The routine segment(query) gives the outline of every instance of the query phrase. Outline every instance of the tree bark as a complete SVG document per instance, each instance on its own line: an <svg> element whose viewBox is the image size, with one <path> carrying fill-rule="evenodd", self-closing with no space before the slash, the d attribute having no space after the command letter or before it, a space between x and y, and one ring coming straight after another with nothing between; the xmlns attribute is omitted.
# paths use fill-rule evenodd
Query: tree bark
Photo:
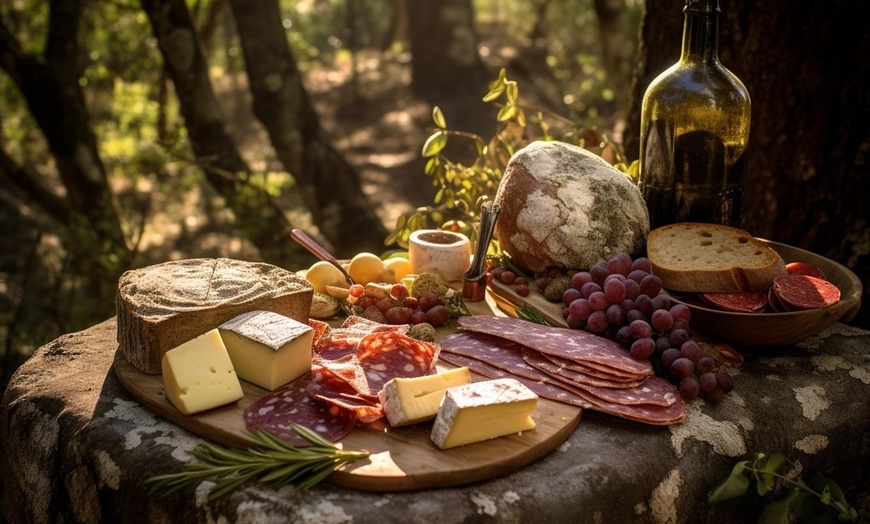
<svg viewBox="0 0 870 524"><path fill-rule="evenodd" d="M79 81L82 72L78 39L78 28L84 2L80 0L52 0L44 56L38 56L25 52L0 15L0 64L13 80L27 103L49 146L66 193L67 220L64 224L68 235L67 250L75 255L76 265L85 273L94 272L94 277L114 275L126 266L132 255L123 231L116 205L97 147ZM57 217L64 216L51 212L62 209L56 195L53 199L39 180L22 180L19 186L33 190L32 196L37 196L52 207L49 212ZM9 175L32 176L36 174L17 169L12 159L7 157L3 168Z"/></svg>
<svg viewBox="0 0 870 524"><path fill-rule="evenodd" d="M615 93L615 98L618 112L623 115L628 109L630 94L629 88L631 79L629 52L625 14L626 9L625 0L594 0L593 4L599 24L599 33L604 69Z"/></svg>
<svg viewBox="0 0 870 524"><path fill-rule="evenodd" d="M740 77L747 86L753 103L744 206L743 226L752 234L804 248L835 260L855 271L865 284L864 305L870 298L870 205L865 198L870 192L867 152L870 141L870 32L845 29L870 16L870 4L856 0L809 0L797 8L785 0L722 0L719 36L720 57L724 65ZM636 159L640 100L650 80L679 56L682 13L671 3L647 1L643 17L640 54L633 87L632 119L626 142L627 152ZM870 308L864 307L854 322L866 326L870 325Z"/></svg>
<svg viewBox="0 0 870 524"><path fill-rule="evenodd" d="M142 0L141 4L151 23L169 75L173 82L197 162L203 169L210 184L224 197L228 206L236 215L236 227L259 249L262 260L284 267L295 267L306 257L305 252L290 239L291 224L282 211L264 190L249 182L252 173L227 132L220 108L211 86L207 67L189 11L183 0Z"/></svg>
<svg viewBox="0 0 870 524"><path fill-rule="evenodd" d="M302 78L288 44L277 0L231 0L231 5L239 34L253 101L253 112L267 130L271 142L283 166L294 178L322 235L332 244L336 255L349 257L358 252L371 250L373 245L381 245L388 233L362 190L361 181L356 171L330 143L323 130L302 82Z"/></svg>

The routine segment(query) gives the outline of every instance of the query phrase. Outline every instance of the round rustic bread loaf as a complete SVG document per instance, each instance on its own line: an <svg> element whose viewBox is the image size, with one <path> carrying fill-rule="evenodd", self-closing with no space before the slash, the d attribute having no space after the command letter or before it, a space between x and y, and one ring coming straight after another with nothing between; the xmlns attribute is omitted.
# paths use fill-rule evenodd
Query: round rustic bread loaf
<svg viewBox="0 0 870 524"><path fill-rule="evenodd" d="M160 373L163 354L177 346L202 334L245 312L260 310L275 312L306 324L314 290L304 277L270 264L222 258L215 259L197 258L167 262L125 272L119 280L116 302L117 314L117 337L120 349L131 364L142 372L152 374Z"/></svg>
<svg viewBox="0 0 870 524"><path fill-rule="evenodd" d="M560 142L535 142L514 153L506 168L495 199L501 210L495 229L500 245L520 267L532 271L541 271L553 266L571 269L585 269L622 251L635 255L643 253L649 228L648 211L642 195L629 178L597 155L574 145Z"/></svg>

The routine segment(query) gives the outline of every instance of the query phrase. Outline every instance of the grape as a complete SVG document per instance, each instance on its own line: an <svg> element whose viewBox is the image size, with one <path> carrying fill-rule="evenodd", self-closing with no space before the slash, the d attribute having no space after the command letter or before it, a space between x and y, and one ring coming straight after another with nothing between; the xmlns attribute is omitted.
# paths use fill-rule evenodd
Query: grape
<svg viewBox="0 0 870 524"><path fill-rule="evenodd" d="M725 393L730 392L733 388L733 380L731 376L723 372L717 372L716 376L718 387Z"/></svg>
<svg viewBox="0 0 870 524"><path fill-rule="evenodd" d="M604 311L593 311L589 316L586 323L588 330L594 333L603 333L609 325Z"/></svg>
<svg viewBox="0 0 870 524"><path fill-rule="evenodd" d="M592 312L592 308L590 305L588 300L584 298L574 300L568 307L568 312L570 316L580 320L587 320Z"/></svg>
<svg viewBox="0 0 870 524"><path fill-rule="evenodd" d="M717 387L717 380L715 374L709 372L700 374L698 378L698 382L700 386L700 389L706 392L710 392Z"/></svg>
<svg viewBox="0 0 870 524"><path fill-rule="evenodd" d="M631 335L635 339L647 338L651 336L652 332L650 325L646 321L642 320L633 320L629 325Z"/></svg>
<svg viewBox="0 0 870 524"><path fill-rule="evenodd" d="M449 317L449 309L445 306L441 304L438 304L427 310L425 313L427 320L433 327L438 327L444 325L447 321Z"/></svg>
<svg viewBox="0 0 870 524"><path fill-rule="evenodd" d="M685 329L681 328L673 328L668 335L668 339L672 347L678 348L682 346L683 343L689 340L689 334Z"/></svg>
<svg viewBox="0 0 870 524"><path fill-rule="evenodd" d="M643 279L651 273L645 271L639 270L633 270L626 276L627 280L632 280L639 284L641 283Z"/></svg>
<svg viewBox="0 0 870 524"><path fill-rule="evenodd" d="M590 295L595 292L602 291L600 285L594 282L588 282L582 286L580 290L583 297L588 299Z"/></svg>
<svg viewBox="0 0 870 524"><path fill-rule="evenodd" d="M640 287L639 283L635 281L627 278L624 282L626 289L626 297L633 300L637 298L641 294Z"/></svg>
<svg viewBox="0 0 870 524"><path fill-rule="evenodd" d="M670 312L664 309L659 309L654 311L651 317L651 324L657 331L666 332L672 328L673 324L673 318L670 313Z"/></svg>
<svg viewBox="0 0 870 524"><path fill-rule="evenodd" d="M593 310L598 311L604 311L608 307L609 303L603 291L597 291L588 296L588 301Z"/></svg>
<svg viewBox="0 0 870 524"><path fill-rule="evenodd" d="M708 392L705 392L705 397L709 402L713 404L717 404L723 400L724 396L724 392L721 388L716 388Z"/></svg>
<svg viewBox="0 0 870 524"><path fill-rule="evenodd" d="M638 257L632 261L631 266L631 270L640 270L644 271L648 273L653 273L652 265L649 259L645 257Z"/></svg>
<svg viewBox="0 0 870 524"><path fill-rule="evenodd" d="M605 313L609 324L616 327L624 326L626 316L624 311L620 305L616 304L611 304L606 308Z"/></svg>
<svg viewBox="0 0 870 524"><path fill-rule="evenodd" d="M635 304L635 309L628 310L626 314L626 320L629 324L633 322L638 320L646 322L648 319L642 312L637 309Z"/></svg>
<svg viewBox="0 0 870 524"><path fill-rule="evenodd" d="M383 313L388 324L392 324L394 325L410 323L411 318L414 312L412 309L402 306L393 306Z"/></svg>
<svg viewBox="0 0 870 524"><path fill-rule="evenodd" d="M646 295L653 297L657 295L661 292L662 288L662 284L661 280L658 276L650 274L643 278L644 279L640 282L641 292Z"/></svg>
<svg viewBox="0 0 870 524"><path fill-rule="evenodd" d="M617 342L626 347L630 345L633 340L630 334L628 325L624 325L618 329L615 336Z"/></svg>
<svg viewBox="0 0 870 524"><path fill-rule="evenodd" d="M698 380L693 376L687 376L681 380L679 384L679 390L682 398L686 400L691 400L695 398L699 395L700 391Z"/></svg>
<svg viewBox="0 0 870 524"><path fill-rule="evenodd" d="M633 261L631 255L625 251L621 251L614 257L622 263L623 268L622 275L626 275L630 272Z"/></svg>
<svg viewBox="0 0 870 524"><path fill-rule="evenodd" d="M574 329L584 329L586 321L584 320L578 319L569 314L565 318L566 323L569 328Z"/></svg>
<svg viewBox="0 0 870 524"><path fill-rule="evenodd" d="M661 337L656 338L656 349L658 353L662 353L671 347L670 343L668 338L664 336L659 336Z"/></svg>
<svg viewBox="0 0 870 524"><path fill-rule="evenodd" d="M626 297L626 287L623 281L614 278L606 281L604 285L604 293L608 301L613 304L621 303Z"/></svg>
<svg viewBox="0 0 870 524"><path fill-rule="evenodd" d="M715 367L715 361L711 357L707 356L702 356L698 361L696 365L699 374L708 373L712 372Z"/></svg>
<svg viewBox="0 0 870 524"><path fill-rule="evenodd" d="M697 363L700 357L700 348L696 342L690 339L683 343L680 348L681 355L691 361L693 364Z"/></svg>
<svg viewBox="0 0 870 524"><path fill-rule="evenodd" d="M671 368L671 367L675 360L681 357L680 350L676 348L672 347L667 349L662 353L661 358L662 364L667 368Z"/></svg>
<svg viewBox="0 0 870 524"><path fill-rule="evenodd" d="M500 278L499 278L501 282L508 285L513 284L517 276L513 271L508 270L504 270L501 274Z"/></svg>
<svg viewBox="0 0 870 524"><path fill-rule="evenodd" d="M684 378L693 375L695 368L694 363L686 357L679 357L671 363L670 370L671 374L678 378Z"/></svg>
<svg viewBox="0 0 870 524"><path fill-rule="evenodd" d="M386 324L387 322L384 314L377 306L373 305L366 308L363 312L362 316L367 319L380 323Z"/></svg>
<svg viewBox="0 0 870 524"><path fill-rule="evenodd" d="M571 302L575 300L583 297L579 289L573 287L567 289L563 295L563 303L565 306L569 306Z"/></svg>
<svg viewBox="0 0 870 524"><path fill-rule="evenodd" d="M513 282L514 286L517 286L524 285L528 287L529 283L527 278L521 276L517 276Z"/></svg>
<svg viewBox="0 0 870 524"><path fill-rule="evenodd" d="M626 313L630 311L634 310L634 301L631 299L625 298L620 304L621 307Z"/></svg>
<svg viewBox="0 0 870 524"><path fill-rule="evenodd" d="M411 324L415 324L426 323L427 321L426 313L424 311L417 309L412 315L410 321Z"/></svg>
<svg viewBox="0 0 870 524"><path fill-rule="evenodd" d="M652 306L652 302L649 296L645 294L642 294L637 296L634 300L635 304L635 308L648 317L652 314L653 310Z"/></svg>
<svg viewBox="0 0 870 524"><path fill-rule="evenodd" d="M655 343L652 338L646 337L634 341L631 346L630 351L632 357L638 360L648 359L653 353L655 349Z"/></svg>
<svg viewBox="0 0 870 524"><path fill-rule="evenodd" d="M410 295L405 297L402 301L402 305L411 309L415 310L419 308L419 299L416 297Z"/></svg>
<svg viewBox="0 0 870 524"><path fill-rule="evenodd" d="M609 259L606 263L606 267L608 271L611 275L618 274L624 276L628 273L629 266L625 266L622 260L616 257Z"/></svg>
<svg viewBox="0 0 870 524"><path fill-rule="evenodd" d="M396 284L391 287L390 292L391 295L400 300L402 300L408 296L408 288L403 284Z"/></svg>
<svg viewBox="0 0 870 524"><path fill-rule="evenodd" d="M535 284L537 288L541 291L545 290L547 286L548 286L552 279L548 277L540 277L535 280Z"/></svg>
<svg viewBox="0 0 870 524"><path fill-rule="evenodd" d="M435 306L440 304L440 299L436 293L432 291L424 291L418 298L419 306L423 311L427 311L431 308Z"/></svg>
<svg viewBox="0 0 870 524"><path fill-rule="evenodd" d="M592 281L599 285L599 286L603 284L605 278L610 274L605 264L603 263L599 263L590 268L590 273L592 277Z"/></svg>
<svg viewBox="0 0 870 524"><path fill-rule="evenodd" d="M679 329L688 330L689 324L690 323L686 320L681 318L679 319L675 318L674 322L674 326L673 329Z"/></svg>
<svg viewBox="0 0 870 524"><path fill-rule="evenodd" d="M515 284L515 291L519 296L523 297L527 297L530 293L530 288L529 290L528 284Z"/></svg>
<svg viewBox="0 0 870 524"><path fill-rule="evenodd" d="M690 311L688 307L684 304L674 304L670 309L671 314L675 320L684 320L688 322L690 319Z"/></svg>
<svg viewBox="0 0 870 524"><path fill-rule="evenodd" d="M583 285L589 282L593 282L592 275L588 272L583 271L575 273L572 277L572 286L577 289L581 289Z"/></svg>
<svg viewBox="0 0 870 524"><path fill-rule="evenodd" d="M384 313L396 304L396 300L391 296L387 296L379 300L374 305Z"/></svg>
<svg viewBox="0 0 870 524"><path fill-rule="evenodd" d="M652 301L654 311L655 310L669 310L671 306L671 299L668 295L660 293L651 299Z"/></svg>
<svg viewBox="0 0 870 524"><path fill-rule="evenodd" d="M502 266L498 266L494 268L491 272L494 278L500 279L501 275L505 270L506 269Z"/></svg>

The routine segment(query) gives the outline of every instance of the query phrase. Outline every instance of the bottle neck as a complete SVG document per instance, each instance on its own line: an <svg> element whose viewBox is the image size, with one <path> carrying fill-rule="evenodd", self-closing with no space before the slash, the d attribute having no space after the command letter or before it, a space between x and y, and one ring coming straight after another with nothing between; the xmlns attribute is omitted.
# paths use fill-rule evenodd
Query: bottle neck
<svg viewBox="0 0 870 524"><path fill-rule="evenodd" d="M719 5L718 0L687 0L684 10L685 16L682 45L681 62L703 62L707 63L718 62L718 27Z"/></svg>

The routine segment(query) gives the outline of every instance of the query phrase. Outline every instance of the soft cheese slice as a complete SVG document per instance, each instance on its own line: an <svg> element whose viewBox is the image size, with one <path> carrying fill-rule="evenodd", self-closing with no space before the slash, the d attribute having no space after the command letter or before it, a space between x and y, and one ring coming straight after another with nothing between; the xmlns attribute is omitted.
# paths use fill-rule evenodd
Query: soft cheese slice
<svg viewBox="0 0 870 524"><path fill-rule="evenodd" d="M175 407L184 414L193 414L231 403L243 398L244 394L234 368L218 330L214 329L202 335L166 352L162 360L162 372L166 396Z"/></svg>
<svg viewBox="0 0 870 524"><path fill-rule="evenodd" d="M498 379L469 384L447 390L435 420L431 434L431 439L439 448L445 449L533 429L536 425L531 416L538 403L538 396L515 379Z"/></svg>
<svg viewBox="0 0 870 524"><path fill-rule="evenodd" d="M310 371L311 365L313 334L313 327L280 314L268 311L253 311L239 315L221 325L219 329L237 374L242 379L269 390L274 390Z"/></svg>
<svg viewBox="0 0 870 524"><path fill-rule="evenodd" d="M448 388L461 386L470 383L470 374L468 368L462 367L452 369L433 375L411 378L394 378L387 382L379 394L380 401L383 405L386 416L391 426L396 427L415 424L433 419L437 413L444 395Z"/></svg>

